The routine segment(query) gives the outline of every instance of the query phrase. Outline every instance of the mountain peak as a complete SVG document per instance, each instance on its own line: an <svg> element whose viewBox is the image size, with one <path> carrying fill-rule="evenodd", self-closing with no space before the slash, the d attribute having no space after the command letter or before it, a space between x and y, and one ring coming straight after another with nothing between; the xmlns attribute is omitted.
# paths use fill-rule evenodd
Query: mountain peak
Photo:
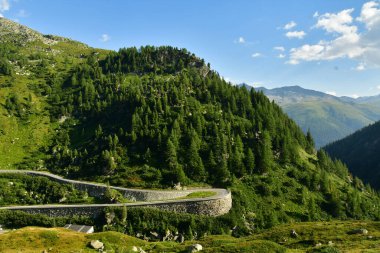
<svg viewBox="0 0 380 253"><path fill-rule="evenodd" d="M335 97L322 92L309 89L306 89L300 86L296 85L292 86L286 86L277 88L269 89L262 87L254 88L257 90L262 91L268 96L285 97L290 98L288 97L293 97L298 100L305 97L312 98L320 98L324 97L329 98L335 98Z"/></svg>
<svg viewBox="0 0 380 253"><path fill-rule="evenodd" d="M40 41L47 45L51 45L63 40L69 40L64 38L56 36L50 35L44 35L30 28L8 19L0 17L0 42L9 42L21 45L25 45L26 43L36 41Z"/></svg>

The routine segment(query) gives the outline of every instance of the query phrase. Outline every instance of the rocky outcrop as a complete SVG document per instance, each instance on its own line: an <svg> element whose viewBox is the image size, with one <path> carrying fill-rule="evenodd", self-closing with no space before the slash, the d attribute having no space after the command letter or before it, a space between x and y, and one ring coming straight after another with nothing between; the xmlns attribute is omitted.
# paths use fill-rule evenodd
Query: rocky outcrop
<svg viewBox="0 0 380 253"><path fill-rule="evenodd" d="M203 246L199 244L195 244L191 245L188 249L188 252L191 253L199 252L203 250Z"/></svg>
<svg viewBox="0 0 380 253"><path fill-rule="evenodd" d="M14 45L19 45L23 46L30 42L39 41L46 45L53 45L59 42L66 41L72 41L70 39L58 36L52 35L44 35L36 31L18 23L0 16L0 42L10 42L16 44ZM82 43L75 42L84 47L89 47Z"/></svg>
<svg viewBox="0 0 380 253"><path fill-rule="evenodd" d="M92 248L96 250L100 250L104 248L104 244L98 240L92 240L90 243L90 245Z"/></svg>

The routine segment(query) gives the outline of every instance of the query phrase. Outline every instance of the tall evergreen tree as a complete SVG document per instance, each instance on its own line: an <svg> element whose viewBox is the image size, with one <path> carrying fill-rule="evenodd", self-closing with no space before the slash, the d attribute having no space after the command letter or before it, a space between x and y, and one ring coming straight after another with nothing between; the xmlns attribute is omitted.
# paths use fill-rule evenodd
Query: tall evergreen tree
<svg viewBox="0 0 380 253"><path fill-rule="evenodd" d="M166 156L166 160L168 168L167 179L170 183L179 183L177 182L185 183L187 182L186 177L181 165L178 162L177 155L177 151L174 145L170 139L167 142Z"/></svg>
<svg viewBox="0 0 380 253"><path fill-rule="evenodd" d="M269 133L269 132L264 130L261 136L258 147L257 166L259 173L264 173L269 171L272 165L273 161L273 157L271 139Z"/></svg>

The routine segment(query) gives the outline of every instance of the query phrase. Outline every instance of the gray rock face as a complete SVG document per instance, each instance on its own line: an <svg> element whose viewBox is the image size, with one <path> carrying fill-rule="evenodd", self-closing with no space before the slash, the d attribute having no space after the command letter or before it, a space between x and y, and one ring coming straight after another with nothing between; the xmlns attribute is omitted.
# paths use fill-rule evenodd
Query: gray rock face
<svg viewBox="0 0 380 253"><path fill-rule="evenodd" d="M93 249L98 250L102 249L104 248L104 244L98 240L92 240L90 243L90 245Z"/></svg>

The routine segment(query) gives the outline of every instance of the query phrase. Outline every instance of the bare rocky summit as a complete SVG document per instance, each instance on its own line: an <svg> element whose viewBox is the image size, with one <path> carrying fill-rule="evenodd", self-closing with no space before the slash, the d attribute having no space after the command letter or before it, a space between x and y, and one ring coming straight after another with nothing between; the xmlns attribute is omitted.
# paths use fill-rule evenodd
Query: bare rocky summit
<svg viewBox="0 0 380 253"><path fill-rule="evenodd" d="M5 18L0 17L0 42L11 42L23 46L27 43L36 41L40 41L47 45L53 45L59 42L64 41L72 41L66 38L53 35L44 35L32 29L18 23Z"/></svg>

